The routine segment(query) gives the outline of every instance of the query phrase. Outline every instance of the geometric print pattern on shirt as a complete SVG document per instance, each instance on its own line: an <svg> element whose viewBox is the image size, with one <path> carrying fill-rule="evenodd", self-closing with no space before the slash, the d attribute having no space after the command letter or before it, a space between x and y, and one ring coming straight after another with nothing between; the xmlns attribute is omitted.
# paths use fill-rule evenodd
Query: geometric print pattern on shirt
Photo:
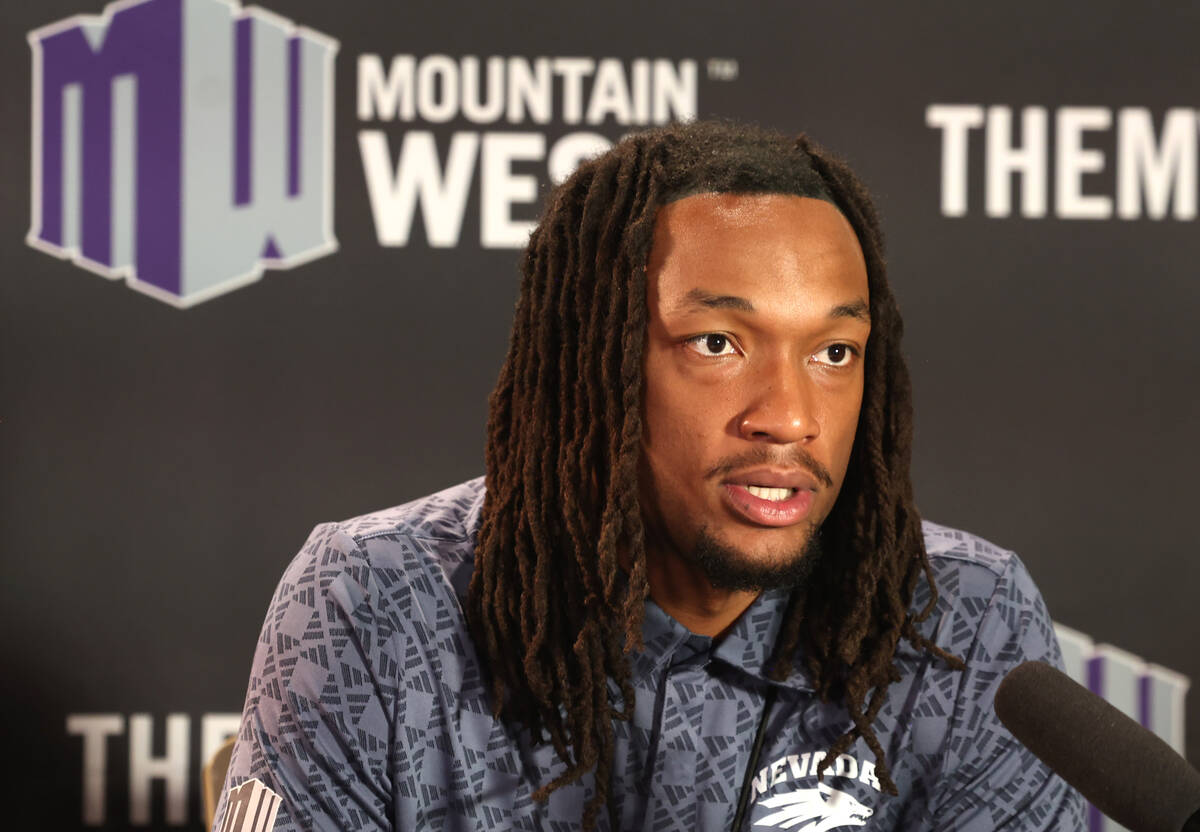
<svg viewBox="0 0 1200 832"><path fill-rule="evenodd" d="M745 829L835 830L852 828L909 830L1084 829L1082 799L1015 741L994 716L991 699L1006 671L1028 658L1062 664L1050 619L1035 586L1017 556L968 534L927 523L923 527L940 601L921 632L968 663L958 672L902 642L896 659L904 678L891 686L874 726L900 793L895 797L877 790L873 755L859 739L819 781L814 772L822 754L851 724L843 706L816 698L800 663L781 683L767 679L763 671L787 602L786 591L764 592L719 641L692 633L647 600L643 651L630 655L636 702L630 722L616 722L612 799L619 829L713 832L730 828L768 689L775 688ZM255 777L282 797L276 830L576 830L595 784L590 775L553 793L545 804L532 801L532 792L564 770L549 744L534 743L526 730L494 719L488 687L462 615L483 493L480 478L403 506L316 529L278 583L257 645L238 738L215 824L219 830L229 789ZM920 584L913 605L923 607L930 589ZM602 811L597 829L614 829Z"/></svg>

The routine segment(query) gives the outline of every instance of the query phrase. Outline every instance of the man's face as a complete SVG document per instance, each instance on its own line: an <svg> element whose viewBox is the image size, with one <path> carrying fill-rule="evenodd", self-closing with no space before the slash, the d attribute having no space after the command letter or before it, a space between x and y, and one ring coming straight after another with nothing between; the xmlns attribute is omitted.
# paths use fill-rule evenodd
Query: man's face
<svg viewBox="0 0 1200 832"><path fill-rule="evenodd" d="M711 581L721 584L723 574L788 574L835 503L849 461L862 400L865 351L870 328L867 274L862 252L851 226L835 207L822 200L782 195L699 194L671 203L659 211L647 272L648 328L644 356L644 447L640 497L647 524L647 557L687 562L723 561L716 570L702 566ZM735 577L728 588L749 589Z"/></svg>

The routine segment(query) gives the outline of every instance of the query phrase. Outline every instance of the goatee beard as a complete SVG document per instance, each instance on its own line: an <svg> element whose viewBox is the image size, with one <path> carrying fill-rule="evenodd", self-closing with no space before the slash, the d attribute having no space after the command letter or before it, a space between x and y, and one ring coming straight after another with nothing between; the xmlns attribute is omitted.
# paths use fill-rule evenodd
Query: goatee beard
<svg viewBox="0 0 1200 832"><path fill-rule="evenodd" d="M823 553L819 529L814 529L805 545L800 549L770 563L757 563L742 552L725 545L709 534L706 528L701 528L694 547L688 557L703 573L715 588L737 591L760 591L779 588L793 588L806 582Z"/></svg>

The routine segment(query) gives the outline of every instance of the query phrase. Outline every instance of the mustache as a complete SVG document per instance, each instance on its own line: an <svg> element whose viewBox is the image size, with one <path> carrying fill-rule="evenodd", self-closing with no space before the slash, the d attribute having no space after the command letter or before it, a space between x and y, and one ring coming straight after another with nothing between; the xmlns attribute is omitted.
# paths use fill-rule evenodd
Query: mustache
<svg viewBox="0 0 1200 832"><path fill-rule="evenodd" d="M833 487L833 479L827 468L823 465L804 448L794 447L781 453L764 444L744 453L724 458L706 473L706 478L721 478L738 470L756 466L768 465L778 467L793 468L802 467L827 488Z"/></svg>

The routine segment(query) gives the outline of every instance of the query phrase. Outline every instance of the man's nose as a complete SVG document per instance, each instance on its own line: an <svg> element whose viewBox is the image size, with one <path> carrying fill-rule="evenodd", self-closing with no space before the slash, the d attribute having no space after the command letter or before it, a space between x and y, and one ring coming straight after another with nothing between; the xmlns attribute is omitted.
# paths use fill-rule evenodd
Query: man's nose
<svg viewBox="0 0 1200 832"><path fill-rule="evenodd" d="M793 361L780 359L750 380L752 387L748 391L748 405L738 416L738 431L742 438L754 441L764 441L782 444L810 442L819 436L820 429L815 385L808 375L802 361Z"/></svg>

